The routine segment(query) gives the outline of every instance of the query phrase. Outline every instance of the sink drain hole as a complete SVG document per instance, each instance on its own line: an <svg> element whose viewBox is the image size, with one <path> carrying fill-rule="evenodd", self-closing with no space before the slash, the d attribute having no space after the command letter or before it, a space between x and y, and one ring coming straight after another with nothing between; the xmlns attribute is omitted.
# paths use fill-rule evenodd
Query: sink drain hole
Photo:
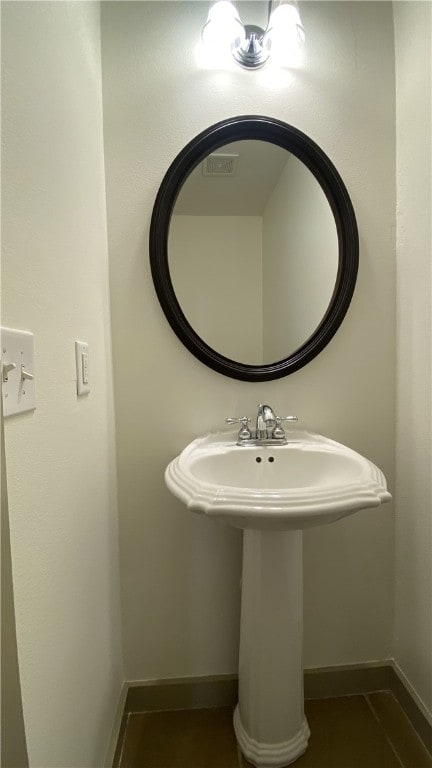
<svg viewBox="0 0 432 768"><path fill-rule="evenodd" d="M274 457L272 456L268 458L268 461L271 462L269 463L274 462Z"/></svg>
<svg viewBox="0 0 432 768"><path fill-rule="evenodd" d="M262 461L261 457L256 457L256 462L259 463Z"/></svg>

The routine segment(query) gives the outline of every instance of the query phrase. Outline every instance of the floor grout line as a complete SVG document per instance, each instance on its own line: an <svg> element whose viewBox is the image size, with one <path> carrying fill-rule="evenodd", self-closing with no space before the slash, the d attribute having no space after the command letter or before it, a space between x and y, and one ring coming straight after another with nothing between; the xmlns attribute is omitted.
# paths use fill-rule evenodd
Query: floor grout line
<svg viewBox="0 0 432 768"><path fill-rule="evenodd" d="M369 694L363 694L365 700L368 707L383 733L388 744L389 745L401 768L409 768L409 766L405 766L392 741L378 715L375 710L371 701L370 702Z"/></svg>

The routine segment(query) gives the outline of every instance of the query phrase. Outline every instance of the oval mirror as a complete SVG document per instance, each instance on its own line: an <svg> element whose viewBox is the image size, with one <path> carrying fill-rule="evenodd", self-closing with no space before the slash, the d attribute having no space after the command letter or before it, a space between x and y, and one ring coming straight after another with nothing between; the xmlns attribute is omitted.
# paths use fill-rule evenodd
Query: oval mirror
<svg viewBox="0 0 432 768"><path fill-rule="evenodd" d="M358 266L358 235L354 211L343 181L325 153L307 135L280 121L266 117L246 116L223 121L203 131L183 149L168 169L156 198L150 228L150 260L155 289L169 323L179 338L196 357L218 372L240 380L261 381L275 379L294 372L314 358L329 342L345 316L354 290Z"/></svg>

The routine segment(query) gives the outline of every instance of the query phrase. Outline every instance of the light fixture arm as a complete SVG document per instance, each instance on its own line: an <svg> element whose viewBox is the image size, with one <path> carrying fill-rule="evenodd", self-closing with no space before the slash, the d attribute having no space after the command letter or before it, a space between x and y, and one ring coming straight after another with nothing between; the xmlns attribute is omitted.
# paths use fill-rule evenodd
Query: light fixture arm
<svg viewBox="0 0 432 768"><path fill-rule="evenodd" d="M244 25L245 35L245 43L238 49L233 51L233 55L238 64L243 67L249 69L257 69L265 64L269 56L269 52L264 48L263 43L266 30L264 30L260 27L255 25Z"/></svg>
<svg viewBox="0 0 432 768"><path fill-rule="evenodd" d="M237 50L233 51L233 55L238 64L243 67L249 69L256 69L264 65L269 57L269 52L264 45L264 39L269 27L269 24L273 7L273 0L268 0L268 6L267 25L265 29L255 25L244 25L245 37L245 41L242 47Z"/></svg>

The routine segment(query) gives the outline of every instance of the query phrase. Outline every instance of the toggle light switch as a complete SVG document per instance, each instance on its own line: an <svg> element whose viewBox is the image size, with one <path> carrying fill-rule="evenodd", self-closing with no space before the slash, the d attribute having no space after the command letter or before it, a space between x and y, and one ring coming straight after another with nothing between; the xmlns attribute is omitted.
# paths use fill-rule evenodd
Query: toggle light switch
<svg viewBox="0 0 432 768"><path fill-rule="evenodd" d="M88 344L84 342L75 341L76 372L77 376L77 394L80 396L90 392L89 373L89 363Z"/></svg>
<svg viewBox="0 0 432 768"><path fill-rule="evenodd" d="M36 409L36 402L34 366L34 338L33 333L2 327L1 332L2 385L3 411L5 417Z"/></svg>
<svg viewBox="0 0 432 768"><path fill-rule="evenodd" d="M4 362L2 366L3 382L8 382L9 380L9 374L12 370L16 369L16 363L10 363ZM6 348L5 351L6 353Z"/></svg>

